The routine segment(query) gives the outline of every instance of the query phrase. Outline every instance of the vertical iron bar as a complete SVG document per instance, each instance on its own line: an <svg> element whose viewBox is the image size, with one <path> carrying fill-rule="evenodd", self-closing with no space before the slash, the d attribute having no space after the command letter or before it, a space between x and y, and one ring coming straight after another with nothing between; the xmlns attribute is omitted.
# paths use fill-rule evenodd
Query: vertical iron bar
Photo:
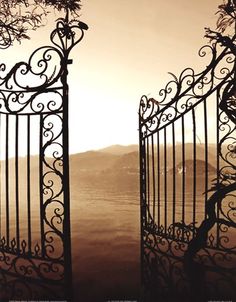
<svg viewBox="0 0 236 302"><path fill-rule="evenodd" d="M208 188L208 131L207 114L207 108L206 99L204 99L204 124L205 148L205 220L207 215L206 210L208 196L207 192Z"/></svg>
<svg viewBox="0 0 236 302"><path fill-rule="evenodd" d="M149 154L150 156L149 151L150 151L149 148L149 139L147 136L146 140L146 144L147 148L146 152L147 154L146 153L147 160L146 164L147 168L147 178L146 176L147 182L147 206L148 210L147 215L148 215L147 219L149 223L150 221L149 213L150 211L150 166L149 168L150 163L149 160L150 162Z"/></svg>
<svg viewBox="0 0 236 302"><path fill-rule="evenodd" d="M167 204L167 143L166 126L164 129L164 222L165 234L167 231L167 209L168 211Z"/></svg>
<svg viewBox="0 0 236 302"><path fill-rule="evenodd" d="M173 175L173 210L172 214L173 232L173 238L175 234L175 228L174 223L175 225L175 220L176 202L176 165L175 142L175 124L173 121L172 126L172 142L173 152L172 157Z"/></svg>
<svg viewBox="0 0 236 302"><path fill-rule="evenodd" d="M145 172L146 164L145 156L146 158L145 151L145 141L143 137L141 126L141 120L140 122L141 117L139 115L139 142L140 170L140 219L141 241L140 239L141 249L140 257L141 263L141 282L144 282L144 268L143 264L144 260L144 230L146 223L146 170Z"/></svg>
<svg viewBox="0 0 236 302"><path fill-rule="evenodd" d="M30 254L31 252L31 244L32 246L31 239L31 193L30 195L31 190L31 186L30 167L30 132L30 115L28 115L27 118L27 203L28 221L28 250Z"/></svg>
<svg viewBox="0 0 236 302"><path fill-rule="evenodd" d="M5 181L6 189L6 237L7 249L9 246L9 226L10 222L9 213L9 158L8 160L9 152L9 148L8 144L9 140L9 117L7 113L6 116L6 131L5 146L6 150L5 148L5 177L6 183Z"/></svg>
<svg viewBox="0 0 236 302"><path fill-rule="evenodd" d="M182 223L185 224L185 129L184 131L185 125L184 121L184 117L183 115L181 119L182 125ZM184 239L184 228L182 231L182 239Z"/></svg>
<svg viewBox="0 0 236 302"><path fill-rule="evenodd" d="M146 170L147 166L146 161L146 141L143 137L142 142L142 150L141 148L142 156L142 169L143 167L142 174L142 199L143 205L142 203L143 209L143 217L145 225L146 225L147 221L147 189Z"/></svg>
<svg viewBox="0 0 236 302"><path fill-rule="evenodd" d="M2 155L1 151L2 147L1 141L1 137L2 121L1 123L2 118L2 114L0 112L0 241L2 238L2 196L3 198L2 193L2 158L1 154Z"/></svg>
<svg viewBox="0 0 236 302"><path fill-rule="evenodd" d="M195 110L193 107L192 111L192 115L193 129L193 213L192 218L193 226L195 229L196 225L196 134L196 121Z"/></svg>
<svg viewBox="0 0 236 302"><path fill-rule="evenodd" d="M67 83L68 67L67 69L68 59L66 54L62 63L62 67L63 71L61 79L63 87L63 105L62 128L62 134L63 156L63 177L64 199L64 219L63 223L64 243L64 247L65 275L66 295L68 300L72 300L73 293L72 292L72 273L71 250L71 238L70 215L70 196L69 173L69 119L68 121L69 115L69 103L68 105L69 100L68 96L69 88Z"/></svg>
<svg viewBox="0 0 236 302"><path fill-rule="evenodd" d="M153 135L151 136L152 152L152 170L153 178L152 176L153 186L153 216L152 216L154 223L155 221L155 208L156 204L155 206L156 195L155 188L156 184L155 175L155 157L154 146Z"/></svg>
<svg viewBox="0 0 236 302"><path fill-rule="evenodd" d="M217 125L216 129L217 133L217 153L216 158L217 174L217 178L216 182L217 188L219 188L220 176L220 132L219 134L220 128L220 111L219 107L220 97L220 92L218 87L216 95L216 115ZM217 202L217 211L216 234L216 245L217 249L219 247L219 243L220 233L218 219L219 221L219 207Z"/></svg>
<svg viewBox="0 0 236 302"><path fill-rule="evenodd" d="M43 137L44 117L41 113L40 118L40 126L39 133L40 131L39 138L39 184L40 204L40 220L41 240L41 249L42 257L45 257L45 245L44 224L44 218L45 220L44 213L44 208L43 210L44 205L43 190L44 189L43 180Z"/></svg>
<svg viewBox="0 0 236 302"><path fill-rule="evenodd" d="M157 216L158 224L158 230L160 230L160 143L159 132L157 132L157 183L158 181L157 186L157 215L158 217Z"/></svg>
<svg viewBox="0 0 236 302"><path fill-rule="evenodd" d="M19 153L18 155L19 143L19 124L18 115L16 115L15 130L15 193L16 211L16 237L17 249L19 252L20 248L20 235L19 216L19 166L18 159Z"/></svg>

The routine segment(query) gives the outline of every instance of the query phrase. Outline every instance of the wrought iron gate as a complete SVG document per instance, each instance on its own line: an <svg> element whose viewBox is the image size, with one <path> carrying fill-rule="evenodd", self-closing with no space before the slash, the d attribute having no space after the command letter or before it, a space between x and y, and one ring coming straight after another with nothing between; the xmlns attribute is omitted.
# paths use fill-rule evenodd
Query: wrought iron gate
<svg viewBox="0 0 236 302"><path fill-rule="evenodd" d="M210 61L203 72L197 73L191 68L184 69L178 78L174 74L172 80L160 92L157 100L145 96L141 98L139 114L140 148L140 187L141 209L141 237L142 279L144 286L144 301L189 301L210 299L231 298L235 297L236 277L236 144L236 86L235 33L231 39L215 32L208 33L213 34L215 41L210 45L205 46L199 50L200 57L210 56Z"/></svg>
<svg viewBox="0 0 236 302"><path fill-rule="evenodd" d="M27 62L18 62L9 72L3 63L0 68L0 193L0 299L28 300L37 299L71 300L72 292L70 221L68 133L68 102L67 65L73 62L68 57L73 47L81 41L87 26L81 22L70 22L66 19L60 19L50 37L53 46L44 46L34 51Z"/></svg>

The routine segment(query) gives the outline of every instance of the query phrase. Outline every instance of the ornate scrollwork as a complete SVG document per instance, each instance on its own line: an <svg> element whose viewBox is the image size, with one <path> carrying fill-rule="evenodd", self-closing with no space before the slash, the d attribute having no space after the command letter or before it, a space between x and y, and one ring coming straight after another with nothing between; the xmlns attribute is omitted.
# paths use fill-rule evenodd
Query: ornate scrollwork
<svg viewBox="0 0 236 302"><path fill-rule="evenodd" d="M216 44L204 46L200 49L199 54L200 57L205 57L210 51L211 55L211 59L205 70L201 73L197 73L191 68L187 68L183 70L179 77L177 77L171 73L170 73L173 78L159 93L159 97L155 100L154 98L149 98L146 96L142 96L140 103L139 113L140 119L141 130L144 136L148 135L160 130L176 120L181 116L185 114L200 103L221 86L228 85L233 82L235 66L234 65L234 54L230 46L222 48L220 42L214 43ZM232 43L235 43L235 37L232 38Z"/></svg>
<svg viewBox="0 0 236 302"><path fill-rule="evenodd" d="M43 160L43 172L42 176L43 190L43 222L45 227L45 231L43 236L45 244L44 249L45 257L52 259L63 259L63 232L64 210L63 191L64 193L63 182L63 150L62 137L63 115L47 114L42 118L43 130L43 144L42 148Z"/></svg>
<svg viewBox="0 0 236 302"><path fill-rule="evenodd" d="M65 74L65 68L69 62L68 58L71 51L82 39L84 35L84 30L88 29L87 25L81 22L72 21L70 22L64 19L60 19L57 23L56 28L51 35L51 41L54 46L44 46L39 48L34 51L27 62L18 62L10 71L6 72L6 65L1 63L0 68L0 112L8 113L21 114L28 114L54 112L61 112L63 104L63 84L61 79Z"/></svg>
<svg viewBox="0 0 236 302"><path fill-rule="evenodd" d="M202 73L197 73L191 68L187 68L177 77L171 73L173 79L160 92L157 99L142 96L139 109L141 202L142 234L143 273L146 286L153 285L158 287L157 294L161 301L170 299L169 293L176 293L175 298L182 294L181 300L186 294L194 298L198 297L200 301L208 299L235 298L236 274L235 268L236 254L236 244L235 240L236 230L236 129L236 88L235 33L227 36L222 35L229 16L231 24L235 24L236 18L235 5L234 1L229 0L227 4L220 6L220 10L224 9L218 25L219 33L207 29L207 37L211 39L212 43L200 49L199 56L203 58L210 54L210 61ZM195 112L198 105L204 105L204 137L203 150L200 145L199 150L205 151L204 158L205 169L201 175L197 174L198 148L196 141L197 136L196 132L197 122ZM216 113L216 128L214 156L209 152L208 105L207 101L214 96L216 100L213 106ZM173 165L174 171L179 160L186 169L187 158L186 153L191 149L192 174L187 176L188 170L183 169L180 176L173 171L173 177L168 174L168 165ZM190 148L186 147L185 133L187 131L185 122L189 117L192 110ZM201 204L196 195L199 183L201 187L205 178L205 199ZM182 139L179 150L176 142L178 119L182 122ZM208 164L210 156L214 157L215 168L214 174L215 178L210 180L210 176ZM188 200L185 194L189 183L194 197ZM186 216L187 207L189 207L193 220ZM176 270L181 277L178 284L178 278L172 274ZM168 191L172 186L173 190L171 197ZM171 139L167 140L168 133L172 135ZM164 167L166 175L162 176ZM202 217L199 223L197 216ZM181 184L181 191L177 187ZM174 183L169 186L169 181ZM171 160L166 158L172 156Z"/></svg>
<svg viewBox="0 0 236 302"><path fill-rule="evenodd" d="M39 148L38 179L40 185L38 195L40 206L39 212L40 228L37 240L32 241L28 235L28 239L16 237L11 238L9 233L0 239L0 264L1 272L0 287L4 286L6 290L0 292L0 299L2 298L1 293L4 292L8 298L34 299L47 298L70 299L70 289L71 267L67 267L70 263L69 226L68 210L69 196L67 192L69 184L68 165L68 147L66 141L68 134L68 113L66 109L68 105L67 65L72 62L69 58L70 51L83 39L84 31L89 28L83 22L69 21L67 16L63 19L59 19L54 30L51 35L52 46L43 46L34 51L27 62L20 62L8 71L5 64L0 64L0 114L14 116L16 122L20 116L27 117L21 124L28 122L27 139L28 165L26 169L30 170L30 128L34 116L38 124L37 132ZM28 203L32 194L28 186ZM64 296L59 294L61 287L64 287ZM28 171L28 181L30 184L30 171ZM18 170L18 157L15 161ZM16 150L18 153L18 147L16 142ZM8 294L12 289L12 296ZM34 284L29 284L30 279ZM17 135L14 136L17 142ZM65 292L69 295L65 297ZM55 288L57 292L53 293Z"/></svg>

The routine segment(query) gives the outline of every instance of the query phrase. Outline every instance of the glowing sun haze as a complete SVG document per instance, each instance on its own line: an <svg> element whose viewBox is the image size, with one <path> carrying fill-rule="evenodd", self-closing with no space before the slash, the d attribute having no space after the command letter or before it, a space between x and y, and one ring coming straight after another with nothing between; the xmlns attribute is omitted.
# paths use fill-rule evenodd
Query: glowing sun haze
<svg viewBox="0 0 236 302"><path fill-rule="evenodd" d="M208 41L204 37L204 27L215 27L216 18L215 13L221 1L215 0L200 0L196 1L182 0L175 1L145 0L82 0L81 20L89 25L89 29L80 45L75 48L72 53L73 64L69 66L70 104L70 152L74 153L103 147L113 144L138 144L138 110L140 97L145 93L155 98L160 90L170 78L167 72L172 72L178 75L185 67L192 67L199 71L205 66L197 54L200 47ZM58 17L51 13L47 26L31 33L31 41L23 41L21 45L17 45L6 51L1 51L1 61L11 65L22 60L26 60L34 48L48 43L49 33L54 27L53 21Z"/></svg>

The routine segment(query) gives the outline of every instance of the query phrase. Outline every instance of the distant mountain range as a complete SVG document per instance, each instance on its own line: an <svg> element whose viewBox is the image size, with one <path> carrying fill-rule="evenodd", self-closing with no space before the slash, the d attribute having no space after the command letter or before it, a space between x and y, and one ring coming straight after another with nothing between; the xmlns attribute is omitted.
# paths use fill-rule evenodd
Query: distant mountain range
<svg viewBox="0 0 236 302"><path fill-rule="evenodd" d="M106 148L70 155L70 175L71 185L76 191L81 185L92 186L101 186L110 187L115 186L120 189L127 186L131 189L139 190L139 149L138 145L123 146L121 145L113 145ZM173 148L167 145L166 152L166 166L164 159L164 147L160 145L160 171L163 175L166 170L168 175L173 175L174 170L177 176L181 174L185 171L187 179L193 177L194 164L193 157L193 148L192 144L186 144L184 149L185 165L182 165L182 158L183 154L182 145L176 145L175 152L175 167L173 167ZM196 160L195 164L196 172L196 177L201 177L205 175L205 149L200 144L196 146ZM214 145L209 145L208 150L208 163L207 167L208 171L209 179L214 179L216 172L216 149ZM30 162L30 171L32 183L39 183L39 160L38 156L32 156ZM27 183L26 173L27 161L26 157L19 158L19 181L21 186L26 187ZM14 187L15 169L15 159L9 159L9 175L12 180L11 182L12 188ZM155 156L149 155L150 162L154 161L156 172L157 168L157 155L155 151ZM5 169L4 161L1 165L2 180L4 181ZM152 172L152 168L150 163L150 176Z"/></svg>
<svg viewBox="0 0 236 302"><path fill-rule="evenodd" d="M95 151L90 151L82 153L76 154L70 156L70 164L71 178L72 182L76 179L80 182L92 183L95 185L100 185L102 184L109 185L112 183L118 186L126 185L138 187L139 175L139 158L138 145L123 146L119 145L114 145L109 147Z"/></svg>
<svg viewBox="0 0 236 302"><path fill-rule="evenodd" d="M137 152L139 148L138 145L132 144L134 145L127 145L127 146L116 144L117 145L112 145L105 148L98 150L101 152L116 155L122 155L127 153L136 152Z"/></svg>
<svg viewBox="0 0 236 302"><path fill-rule="evenodd" d="M139 156L138 145L123 146L121 145L113 145L106 148L95 151L90 151L82 153L76 154L70 156L71 176L72 180L77 179L82 182L103 183L110 183L114 182L118 184L127 183L131 185L132 181L137 187L139 182ZM193 175L194 164L193 159L193 144L186 144L184 149L185 163L185 170L187 178ZM196 145L196 176L202 176L205 172L205 151L204 147L200 145ZM216 160L216 149L214 145L208 145L208 173L211 175L215 174ZM181 174L183 172L182 165L182 145L178 144L175 149L175 170L177 174ZM171 146L167 146L167 173L173 174L174 169L173 166L173 149ZM164 149L161 145L160 150L161 173L164 173ZM155 152L154 162L156 166L157 159Z"/></svg>
<svg viewBox="0 0 236 302"><path fill-rule="evenodd" d="M95 151L89 151L82 153L75 154L70 156L70 163L71 167L76 166L80 172L101 172L117 170L121 170L127 168L138 169L138 160L139 154L138 149L138 145L123 146L119 145L114 145L109 147Z"/></svg>
<svg viewBox="0 0 236 302"><path fill-rule="evenodd" d="M86 180L102 178L128 178L126 177L135 178L139 175L139 145L133 145L123 146L121 145L114 145L98 150L93 150L81 153L70 155L70 166L71 178L77 177L81 180ZM160 158L160 169L163 173L165 169L169 173L173 173L175 168L176 173L181 173L183 156L183 152L182 145L177 144L174 151L171 146L168 145L166 149L166 156L164 153L164 147L160 146L159 152ZM196 147L196 170L197 174L204 173L205 167L205 156L206 156L204 147L199 144ZM185 164L185 170L189 172L194 169L193 154L193 144L185 144L184 152ZM216 161L216 149L214 145L208 145L208 173L215 173ZM32 174L37 174L38 164L38 156L31 156L31 167ZM20 170L24 170L26 166L27 157L22 157L19 161ZM157 153L155 149L155 153L153 158L151 152L149 155L149 160L152 164L153 160L156 168L157 166ZM9 164L10 170L14 170L15 160L10 158ZM175 167L173 167L173 153L175 156ZM165 162L165 156L166 158L166 165Z"/></svg>
<svg viewBox="0 0 236 302"><path fill-rule="evenodd" d="M194 168L196 171L196 175L199 176L204 176L206 169L205 161L196 159L198 160L195 161L195 167L194 165L194 161L189 159L187 159L183 166L182 162L178 164L175 168L176 175L177 174L183 174L183 172L184 170L186 174L188 178L189 177L193 176L194 172ZM216 173L216 169L210 164L208 164L207 167L207 172L210 176L211 175ZM174 169L170 169L169 173L173 173Z"/></svg>

